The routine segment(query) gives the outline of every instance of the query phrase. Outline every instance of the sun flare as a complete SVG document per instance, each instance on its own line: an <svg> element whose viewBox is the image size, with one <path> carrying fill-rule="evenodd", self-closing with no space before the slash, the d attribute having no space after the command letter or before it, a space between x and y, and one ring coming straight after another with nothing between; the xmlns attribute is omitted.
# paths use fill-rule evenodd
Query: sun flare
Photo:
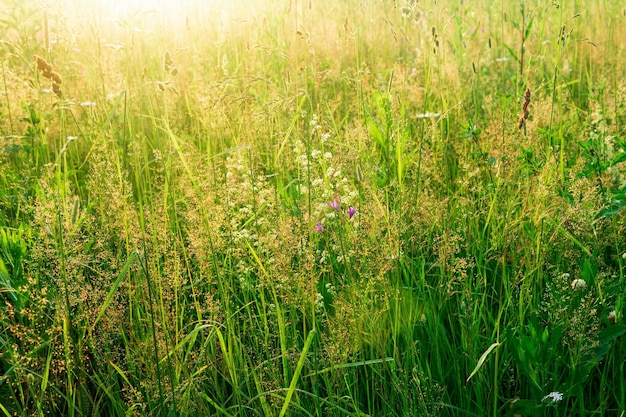
<svg viewBox="0 0 626 417"><path fill-rule="evenodd" d="M81 0L66 0L65 5L59 7L68 18L74 18L83 23L97 21L102 23L109 22L119 25L150 26L155 23L162 24L177 24L180 20L188 22L191 17L216 21L223 18L225 14L230 15L234 10L249 9L250 2L246 0L246 6L242 7L244 2L240 1L235 2L220 0L91 0L87 1ZM141 25L136 24L141 21Z"/></svg>

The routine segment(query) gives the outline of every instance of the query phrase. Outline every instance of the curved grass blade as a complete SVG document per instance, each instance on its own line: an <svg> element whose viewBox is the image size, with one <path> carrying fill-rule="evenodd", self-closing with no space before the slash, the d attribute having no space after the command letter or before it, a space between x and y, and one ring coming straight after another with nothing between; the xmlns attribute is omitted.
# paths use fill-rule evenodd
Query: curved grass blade
<svg viewBox="0 0 626 417"><path fill-rule="evenodd" d="M478 372L484 363L489 354L496 348L501 345L500 344L499 342L495 342L482 354L476 366L466 380L466 383Z"/></svg>

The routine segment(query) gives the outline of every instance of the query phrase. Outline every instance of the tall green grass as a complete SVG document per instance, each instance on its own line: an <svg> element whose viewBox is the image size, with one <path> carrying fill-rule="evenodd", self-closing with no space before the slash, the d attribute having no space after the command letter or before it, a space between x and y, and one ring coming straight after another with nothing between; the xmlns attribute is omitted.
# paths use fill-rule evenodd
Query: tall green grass
<svg viewBox="0 0 626 417"><path fill-rule="evenodd" d="M0 8L1 70L0 143L0 413L7 416L54 415L83 416L549 416L626 415L624 232L626 137L624 11L620 3L474 1L342 2L294 1L167 5L161 10L107 8L86 2L41 4L14 0ZM524 118L524 92L530 89L529 117Z"/></svg>

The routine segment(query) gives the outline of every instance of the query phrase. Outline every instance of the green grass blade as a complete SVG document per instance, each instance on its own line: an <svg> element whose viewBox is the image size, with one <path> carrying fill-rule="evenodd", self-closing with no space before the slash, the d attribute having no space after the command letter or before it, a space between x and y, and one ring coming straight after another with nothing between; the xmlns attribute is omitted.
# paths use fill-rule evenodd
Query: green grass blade
<svg viewBox="0 0 626 417"><path fill-rule="evenodd" d="M106 298L105 301L101 307L99 312L89 331L89 335L91 335L100 319L101 319L112 300L112 298L124 277L125 277L137 254L136 252L133 252L115 281Z"/></svg>
<svg viewBox="0 0 626 417"><path fill-rule="evenodd" d="M306 340L298 362L293 376L282 408L279 417L283 417L286 413L292 398L294 392L296 388L297 383L305 361L308 350L314 338L316 332L315 330L311 330L308 335Z"/></svg>
<svg viewBox="0 0 626 417"><path fill-rule="evenodd" d="M482 354L476 366L466 380L466 383L480 370L489 354L496 348L501 345L500 344L499 342L495 342Z"/></svg>

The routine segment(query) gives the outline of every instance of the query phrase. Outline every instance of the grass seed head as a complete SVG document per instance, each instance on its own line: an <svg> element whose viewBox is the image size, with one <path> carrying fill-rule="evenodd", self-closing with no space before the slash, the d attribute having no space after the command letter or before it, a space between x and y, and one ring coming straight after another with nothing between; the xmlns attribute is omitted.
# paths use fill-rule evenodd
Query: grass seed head
<svg viewBox="0 0 626 417"><path fill-rule="evenodd" d="M57 97L61 98L62 96L61 86L55 82L53 82L52 85L52 90Z"/></svg>
<svg viewBox="0 0 626 417"><path fill-rule="evenodd" d="M164 56L163 63L163 67L166 72L170 72L174 68L174 64L171 55L169 51L166 51Z"/></svg>
<svg viewBox="0 0 626 417"><path fill-rule="evenodd" d="M37 67L42 73L45 76L51 72L52 71L52 67L43 57L36 55L34 55L34 57Z"/></svg>
<svg viewBox="0 0 626 417"><path fill-rule="evenodd" d="M53 84L57 84L60 86L62 83L62 78L60 74L56 72L52 71L49 74L48 78L52 80Z"/></svg>

